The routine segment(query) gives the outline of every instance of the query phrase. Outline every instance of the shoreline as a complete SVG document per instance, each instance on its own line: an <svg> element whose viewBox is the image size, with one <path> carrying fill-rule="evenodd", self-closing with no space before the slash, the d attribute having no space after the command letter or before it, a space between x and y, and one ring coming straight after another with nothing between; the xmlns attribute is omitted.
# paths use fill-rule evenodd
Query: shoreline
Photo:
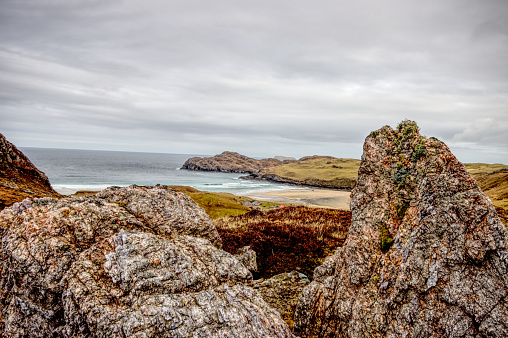
<svg viewBox="0 0 508 338"><path fill-rule="evenodd" d="M313 207L327 208L349 210L350 196L350 192L330 189L319 189L298 189L280 190L267 192L263 192L246 195L246 197L253 198L259 200L284 204L285 203L295 203Z"/></svg>
<svg viewBox="0 0 508 338"><path fill-rule="evenodd" d="M319 183L311 184L313 183L306 183L281 177L277 175L273 174L268 175L264 176L258 176L254 174L252 174L245 176L240 176L239 179L256 181L265 182L276 184L292 186L297 186L305 188L316 189L327 189L331 190L347 192L351 192L353 188L347 187L340 187Z"/></svg>

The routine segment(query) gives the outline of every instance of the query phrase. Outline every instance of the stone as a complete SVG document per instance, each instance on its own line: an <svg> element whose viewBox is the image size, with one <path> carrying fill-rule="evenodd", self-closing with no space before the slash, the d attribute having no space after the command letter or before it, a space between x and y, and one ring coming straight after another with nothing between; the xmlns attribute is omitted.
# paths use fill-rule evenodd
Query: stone
<svg viewBox="0 0 508 338"><path fill-rule="evenodd" d="M340 247L315 270L314 279L303 291L298 303L295 316L295 333L307 337L354 337L377 336L400 337L474 337L482 336L508 337L508 272L507 229L497 216L494 206L479 188L476 182L442 141L421 136L416 123L404 120L395 130L387 126L371 133L365 141L358 181L352 192L352 223L344 246Z"/></svg>
<svg viewBox="0 0 508 338"><path fill-rule="evenodd" d="M293 337L287 325L276 311L267 305L257 291L248 286L252 281L252 274L232 255L220 250L210 221L199 207L184 195L165 187L132 187L110 188L95 196L58 199L47 198L28 200L0 212L0 230L2 237L0 256L1 267L0 276L0 337L87 337L91 336L126 337Z"/></svg>
<svg viewBox="0 0 508 338"><path fill-rule="evenodd" d="M197 207L196 203L189 197L183 193L174 190L167 186L159 185L142 187L133 185L128 189L117 187L110 187L97 194L98 197L109 202L117 203L123 207L131 214L136 216L139 220L160 233L182 234L209 239L215 245L220 248L222 244L220 237L210 218L202 208Z"/></svg>
<svg viewBox="0 0 508 338"><path fill-rule="evenodd" d="M270 306L278 311L286 322L292 326L294 313L300 294L306 285L310 283L309 278L304 274L295 270L291 271L292 272L278 274L268 279L254 281L254 289L258 290L262 297Z"/></svg>
<svg viewBox="0 0 508 338"><path fill-rule="evenodd" d="M238 249L236 255L235 253L235 257L250 271L254 273L258 271L257 260L257 256L255 251L249 246L245 246Z"/></svg>

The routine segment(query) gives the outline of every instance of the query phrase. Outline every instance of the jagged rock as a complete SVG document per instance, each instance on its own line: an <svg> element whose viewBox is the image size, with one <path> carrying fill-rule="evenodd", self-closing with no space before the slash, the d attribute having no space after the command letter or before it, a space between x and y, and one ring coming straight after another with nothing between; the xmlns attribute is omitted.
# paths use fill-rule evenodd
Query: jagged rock
<svg viewBox="0 0 508 338"><path fill-rule="evenodd" d="M222 153L211 157L200 158L202 157L194 157L187 160L182 167L182 169L205 171L213 171L235 173L247 173L251 174L257 172L261 169L275 166L288 163L295 162L294 160L283 160L283 161L273 158L263 159L259 160L248 157L235 152L226 151Z"/></svg>
<svg viewBox="0 0 508 338"><path fill-rule="evenodd" d="M235 256L248 270L252 272L256 272L258 271L257 260L256 252L249 246L245 246L238 249L236 254L235 255Z"/></svg>
<svg viewBox="0 0 508 338"><path fill-rule="evenodd" d="M263 337L292 337L289 329L277 312L270 308L252 288L244 285L252 280L252 275L235 257L219 249L208 240L215 238L211 230L198 230L198 224L204 229L211 223L202 216L202 210L184 195L163 187L110 188L96 196L67 198L58 200L49 198L26 200L0 213L0 230L2 235L0 292L1 312L0 337L83 337L94 336L127 337L222 337L226 336ZM205 238L186 236L185 224L189 225L190 232Z"/></svg>
<svg viewBox="0 0 508 338"><path fill-rule="evenodd" d="M26 198L45 197L43 196L56 197L60 197L59 193L53 190L46 175L35 167L28 158L0 133L0 210L16 202L20 202Z"/></svg>
<svg viewBox="0 0 508 338"><path fill-rule="evenodd" d="M339 249L314 271L314 280L303 292L298 304L295 317L295 332L310 337L367 337L371 336L406 337L474 337L481 336L508 337L508 272L507 229L498 217L490 200L484 195L466 169L451 153L445 144L434 138L428 139L419 135L415 122L403 121L396 131L387 126L372 133L365 141L358 182L352 193L351 209L353 219L345 245Z"/></svg>
<svg viewBox="0 0 508 338"><path fill-rule="evenodd" d="M282 318L291 325L293 322L294 311L299 297L305 286L311 282L306 275L295 270L291 271L292 272L278 274L268 279L255 281L253 287L259 291L264 300L281 314Z"/></svg>
<svg viewBox="0 0 508 338"><path fill-rule="evenodd" d="M210 218L202 208L197 207L195 202L183 193L175 191L168 186L156 185L158 186L148 187L132 186L128 189L116 187L110 187L97 194L97 197L101 198L107 201L116 203L122 206L132 214L159 232L177 234L183 234L192 236L205 238L221 249L222 244L220 237Z"/></svg>

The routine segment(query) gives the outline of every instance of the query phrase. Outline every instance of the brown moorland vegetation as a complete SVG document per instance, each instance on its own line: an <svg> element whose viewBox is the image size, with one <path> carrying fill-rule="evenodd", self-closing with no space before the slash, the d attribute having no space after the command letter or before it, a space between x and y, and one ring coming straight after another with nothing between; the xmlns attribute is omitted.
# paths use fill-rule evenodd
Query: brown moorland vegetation
<svg viewBox="0 0 508 338"><path fill-rule="evenodd" d="M311 277L315 268L338 247L344 244L351 221L351 211L341 210L313 208L298 206L292 206L277 209L264 211L254 210L242 215L215 219L214 222L223 241L223 250L234 254L240 247L250 245L257 255L259 273L255 274L255 278L268 278L280 273L297 270Z"/></svg>

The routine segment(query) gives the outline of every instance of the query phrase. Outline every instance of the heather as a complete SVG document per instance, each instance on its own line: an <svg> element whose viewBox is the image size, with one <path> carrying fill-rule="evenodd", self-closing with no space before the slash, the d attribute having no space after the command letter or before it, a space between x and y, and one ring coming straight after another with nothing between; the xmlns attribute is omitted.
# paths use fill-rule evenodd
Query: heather
<svg viewBox="0 0 508 338"><path fill-rule="evenodd" d="M267 278L280 273L297 270L311 277L315 268L320 265L327 256L333 253L335 249L344 243L351 220L351 215L350 211L314 208L300 206L292 206L277 209L264 211L254 210L242 215L215 219L214 223L223 241L223 250L234 254L241 247L249 245L257 253L258 261L258 273L253 276Z"/></svg>

